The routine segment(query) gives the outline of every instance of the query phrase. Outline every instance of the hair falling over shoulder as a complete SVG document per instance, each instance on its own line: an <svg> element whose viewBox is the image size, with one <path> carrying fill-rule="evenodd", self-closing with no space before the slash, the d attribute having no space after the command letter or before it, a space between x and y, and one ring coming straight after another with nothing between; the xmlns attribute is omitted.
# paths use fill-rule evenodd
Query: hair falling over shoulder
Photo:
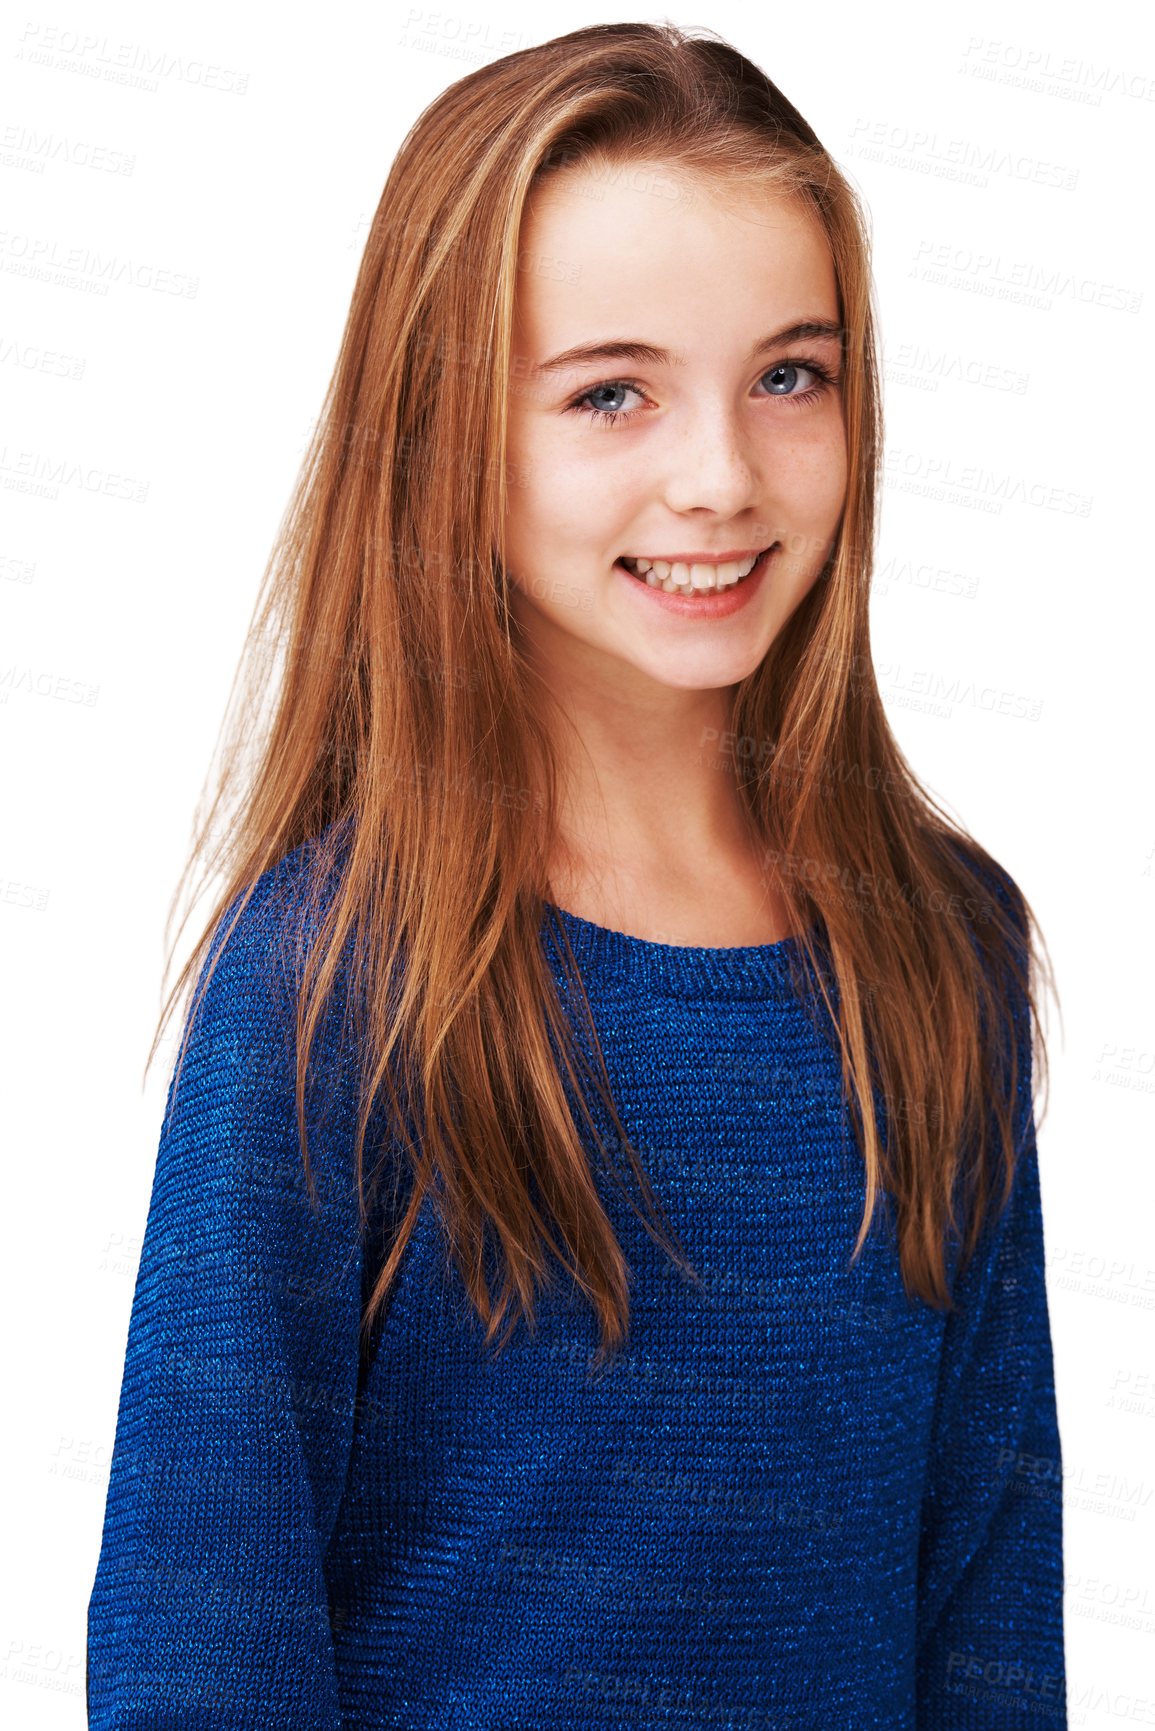
<svg viewBox="0 0 1155 1731"><path fill-rule="evenodd" d="M754 179L800 199L821 221L834 259L844 333L848 489L839 534L821 577L734 699L735 774L753 834L803 940L807 997L833 1030L867 1179L857 1258L884 1190L892 1199L906 1292L949 1310L946 1238L960 1234L966 1261L988 1208L1009 1195L1016 1155L1015 1101L1038 1029L1034 915L1013 880L922 791L890 731L873 671L868 617L882 433L867 224L854 191L803 118L759 68L710 32L624 22L580 29L484 65L447 88L416 120L395 158L374 216L326 400L264 576L182 887L196 862L226 885L205 932L170 993L161 1017L200 967L224 912L289 851L316 837L336 880L307 957L298 1005L298 1120L308 1174L302 1087L313 1035L346 953L364 1005L364 1096L355 1159L363 1203L369 1102L385 1098L412 1184L400 1231L377 1275L364 1320L366 1337L391 1285L423 1198L431 1197L487 1342L529 1318L554 1253L596 1311L603 1353L627 1337L629 1268L600 1201L568 1092L602 1150L582 1083L601 1094L641 1194L644 1227L693 1278L619 1119L575 968L572 994L596 1059L588 1066L574 1042L539 940L559 776L541 721L543 702L509 614L504 548L506 413L520 225L530 193L552 172L578 162L610 175L644 157L737 186Z"/></svg>

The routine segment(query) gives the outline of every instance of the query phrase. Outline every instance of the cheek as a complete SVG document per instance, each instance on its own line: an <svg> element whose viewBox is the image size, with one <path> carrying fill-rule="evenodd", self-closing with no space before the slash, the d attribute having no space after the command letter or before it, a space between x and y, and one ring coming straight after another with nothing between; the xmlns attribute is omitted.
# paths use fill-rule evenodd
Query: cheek
<svg viewBox="0 0 1155 1731"><path fill-rule="evenodd" d="M508 506L506 524L509 545L518 560L529 565L557 546L559 536L556 498L537 466L532 471L524 467L510 472L508 482Z"/></svg>
<svg viewBox="0 0 1155 1731"><path fill-rule="evenodd" d="M600 557L602 515L597 509L597 500L565 464L546 467L538 457L531 474L510 475L506 527L508 566L515 585L537 610L572 628L593 606L592 594L600 577L592 562Z"/></svg>
<svg viewBox="0 0 1155 1731"><path fill-rule="evenodd" d="M840 427L828 437L818 439L796 452L789 471L791 490L807 520L821 522L838 514L844 501L848 474L844 438Z"/></svg>
<svg viewBox="0 0 1155 1731"><path fill-rule="evenodd" d="M557 557L584 557L608 518L604 494L590 484L573 464L545 467L539 460L531 474L524 477L524 484L510 486L511 508L517 520L519 537L528 550Z"/></svg>
<svg viewBox="0 0 1155 1731"><path fill-rule="evenodd" d="M511 548L517 547L522 558L531 558L534 549L557 543L561 536L567 512L565 466L549 448L548 440L531 417L519 415L514 411L510 420L505 476L507 498L506 515L506 533Z"/></svg>

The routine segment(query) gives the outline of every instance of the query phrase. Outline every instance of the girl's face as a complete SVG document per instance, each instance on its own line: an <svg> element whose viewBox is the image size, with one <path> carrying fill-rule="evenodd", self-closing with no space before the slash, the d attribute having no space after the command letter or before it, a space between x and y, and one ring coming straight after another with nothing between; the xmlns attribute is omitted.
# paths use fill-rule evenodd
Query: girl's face
<svg viewBox="0 0 1155 1731"><path fill-rule="evenodd" d="M816 220L799 206L759 188L734 193L642 163L603 179L580 167L560 171L535 197L522 230L510 387L507 552L513 611L551 676L605 674L639 694L654 685L699 690L731 686L755 669L816 578L833 546L847 489L837 290L829 248ZM746 578L697 598L704 572L672 571L695 585L695 596L681 601L631 575L620 558L715 562L719 554L750 556L773 547ZM816 324L830 330L808 333L790 328ZM607 352L564 358L576 348Z"/></svg>

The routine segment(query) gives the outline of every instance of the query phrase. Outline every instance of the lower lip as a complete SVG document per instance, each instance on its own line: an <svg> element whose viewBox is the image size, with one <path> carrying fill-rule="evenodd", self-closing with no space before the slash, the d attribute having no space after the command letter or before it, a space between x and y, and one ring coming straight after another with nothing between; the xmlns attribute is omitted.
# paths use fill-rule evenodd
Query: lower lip
<svg viewBox="0 0 1155 1731"><path fill-rule="evenodd" d="M687 596L648 584L644 578L637 577L619 562L615 562L614 569L632 589L640 592L642 598L647 599L669 612L683 617L710 620L725 618L737 612L754 599L778 544L776 543L761 555L748 575L724 590L703 592L694 596Z"/></svg>

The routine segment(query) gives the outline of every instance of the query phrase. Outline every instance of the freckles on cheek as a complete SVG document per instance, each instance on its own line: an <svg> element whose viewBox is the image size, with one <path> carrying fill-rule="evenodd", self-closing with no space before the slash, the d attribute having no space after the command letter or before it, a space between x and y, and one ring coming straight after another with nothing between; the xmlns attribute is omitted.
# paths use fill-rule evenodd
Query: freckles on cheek
<svg viewBox="0 0 1155 1731"><path fill-rule="evenodd" d="M837 509L844 495L847 481L847 470L844 450L824 445L799 454L799 459L784 475L785 489L802 515L820 516L832 509Z"/></svg>

